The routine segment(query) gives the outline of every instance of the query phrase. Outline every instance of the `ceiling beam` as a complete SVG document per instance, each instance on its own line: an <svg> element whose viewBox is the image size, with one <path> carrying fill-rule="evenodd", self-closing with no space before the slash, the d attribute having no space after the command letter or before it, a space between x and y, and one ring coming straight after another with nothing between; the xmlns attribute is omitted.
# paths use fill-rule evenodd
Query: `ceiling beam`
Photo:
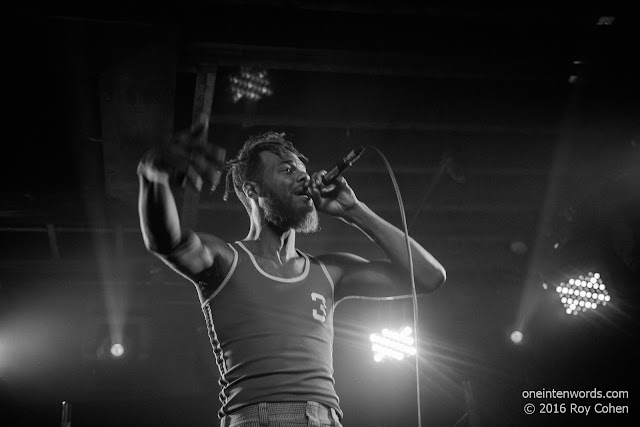
<svg viewBox="0 0 640 427"><path fill-rule="evenodd" d="M290 127L365 130L379 130L433 132L445 132L481 134L511 134L545 136L557 136L561 130L556 127L511 125L473 124L429 122L373 121L338 120L329 120L298 117L287 115L269 115L263 114L257 115L249 113L218 114L214 113L211 117L212 123L222 125L239 125L244 127L259 126L273 126Z"/></svg>
<svg viewBox="0 0 640 427"><path fill-rule="evenodd" d="M492 5L485 2L474 4L469 3L460 8L458 4L409 1L405 0L387 1L379 1L367 0L361 1L343 0L215 0L195 0L190 3L199 3L203 5L227 6L249 8L268 8L286 10L297 10L346 14L401 16L420 16L426 18L451 19L469 19L506 20L510 21L517 20L525 21L540 20L553 21L558 15L570 17L575 20L593 15L591 8L573 8L569 5L555 4L551 11L545 3L537 4L531 3L523 7L520 3L508 4L501 2Z"/></svg>
<svg viewBox="0 0 640 427"><path fill-rule="evenodd" d="M399 76L410 76L443 80L510 80L517 81L564 80L566 76L557 71L565 69L564 59L549 56L544 58L518 57L501 58L493 57L489 62L486 57L460 56L431 56L418 53L384 52L379 51L373 52L269 46L230 44L207 42L193 42L184 48L183 55L180 65L182 70L194 72L210 67L212 70L219 66L252 66L265 68L271 70L281 70Z"/></svg>

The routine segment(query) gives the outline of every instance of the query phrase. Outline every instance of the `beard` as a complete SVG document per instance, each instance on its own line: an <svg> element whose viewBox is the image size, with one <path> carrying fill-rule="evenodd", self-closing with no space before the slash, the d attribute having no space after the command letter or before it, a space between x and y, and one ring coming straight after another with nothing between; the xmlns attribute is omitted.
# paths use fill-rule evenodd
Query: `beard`
<svg viewBox="0 0 640 427"><path fill-rule="evenodd" d="M302 209L296 208L292 200L287 200L269 189L263 188L264 196L262 206L266 221L283 230L292 229L299 233L307 234L316 232L320 230L317 211L313 202L309 207Z"/></svg>

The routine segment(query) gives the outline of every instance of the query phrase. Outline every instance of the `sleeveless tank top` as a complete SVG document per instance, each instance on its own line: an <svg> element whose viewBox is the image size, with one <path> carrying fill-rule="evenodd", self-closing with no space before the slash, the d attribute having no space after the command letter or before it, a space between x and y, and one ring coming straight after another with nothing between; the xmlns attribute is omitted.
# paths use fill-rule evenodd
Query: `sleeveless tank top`
<svg viewBox="0 0 640 427"><path fill-rule="evenodd" d="M323 263L302 252L297 251L306 261L301 276L293 278L280 278L264 272L259 266L253 254L239 241L229 245L234 253L234 259L229 272L215 292L201 303L220 376L221 391L219 397L222 405L218 414L221 418L245 406L263 402L298 402L315 401L333 408L342 416L334 386L332 355L333 341L334 285Z"/></svg>

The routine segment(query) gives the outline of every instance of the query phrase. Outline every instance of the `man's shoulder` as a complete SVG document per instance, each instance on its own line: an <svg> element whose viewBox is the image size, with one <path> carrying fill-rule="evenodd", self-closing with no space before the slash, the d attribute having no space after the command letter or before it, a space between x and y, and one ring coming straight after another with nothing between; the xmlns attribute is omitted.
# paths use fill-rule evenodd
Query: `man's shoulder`
<svg viewBox="0 0 640 427"><path fill-rule="evenodd" d="M326 253L315 256L316 259L327 267L333 274L341 275L350 266L368 262L365 258L348 252L333 252L331 253Z"/></svg>
<svg viewBox="0 0 640 427"><path fill-rule="evenodd" d="M209 233L203 232L198 232L194 233L199 237L202 243L209 251L212 255L215 261L222 261L222 265L230 265L235 255L230 243L219 237Z"/></svg>
<svg viewBox="0 0 640 427"><path fill-rule="evenodd" d="M351 253L345 252L330 252L332 253L327 253L316 255L315 258L321 261L326 264L343 263L356 262L360 262L367 261L366 259L360 256Z"/></svg>
<svg viewBox="0 0 640 427"><path fill-rule="evenodd" d="M219 237L209 233L203 232L196 232L196 235L201 239L202 243L208 246L216 246L229 248L229 243Z"/></svg>

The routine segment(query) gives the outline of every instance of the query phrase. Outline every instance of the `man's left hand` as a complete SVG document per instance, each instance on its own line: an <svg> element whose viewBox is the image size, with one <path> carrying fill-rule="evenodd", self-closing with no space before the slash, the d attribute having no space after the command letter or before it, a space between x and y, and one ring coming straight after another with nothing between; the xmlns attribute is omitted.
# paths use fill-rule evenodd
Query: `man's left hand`
<svg viewBox="0 0 640 427"><path fill-rule="evenodd" d="M359 202L355 194L344 177L340 176L333 180L329 185L325 186L322 181L322 177L327 174L326 169L313 174L310 178L308 185L309 190L314 203L318 211L332 216L343 217L352 208L356 206Z"/></svg>

